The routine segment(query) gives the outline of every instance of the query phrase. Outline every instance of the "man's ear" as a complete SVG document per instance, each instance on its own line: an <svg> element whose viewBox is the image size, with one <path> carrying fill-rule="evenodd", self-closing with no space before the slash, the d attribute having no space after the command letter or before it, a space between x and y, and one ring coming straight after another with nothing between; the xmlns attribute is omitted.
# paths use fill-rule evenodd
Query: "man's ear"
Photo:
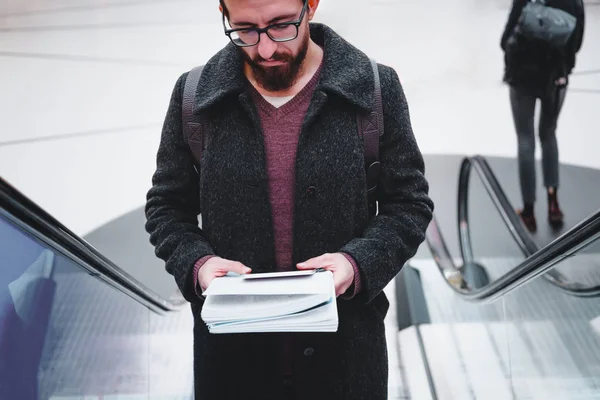
<svg viewBox="0 0 600 400"><path fill-rule="evenodd" d="M307 12L308 20L310 21L313 19L317 9L320 2L320 0L308 0L308 8Z"/></svg>

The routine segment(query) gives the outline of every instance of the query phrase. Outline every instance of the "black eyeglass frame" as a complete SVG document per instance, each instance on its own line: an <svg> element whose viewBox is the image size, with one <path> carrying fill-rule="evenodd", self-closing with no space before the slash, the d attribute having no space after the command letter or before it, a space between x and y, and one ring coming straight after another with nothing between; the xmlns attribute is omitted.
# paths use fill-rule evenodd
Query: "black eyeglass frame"
<svg viewBox="0 0 600 400"><path fill-rule="evenodd" d="M225 35L227 35L233 44L239 47L250 47L258 45L261 39L262 33L266 33L271 40L278 43L291 41L296 39L298 36L300 26L304 18L307 8L308 0L304 0L303 8L299 17L297 20L272 24L264 28L243 28L227 29L226 24L225 12L222 13L222 19ZM258 38L255 44L237 44L231 36L234 33L240 31L253 31L257 33ZM271 36L268 31L273 28L278 27L283 27L292 26L292 25L296 27L296 33L293 38L280 39L276 39Z"/></svg>

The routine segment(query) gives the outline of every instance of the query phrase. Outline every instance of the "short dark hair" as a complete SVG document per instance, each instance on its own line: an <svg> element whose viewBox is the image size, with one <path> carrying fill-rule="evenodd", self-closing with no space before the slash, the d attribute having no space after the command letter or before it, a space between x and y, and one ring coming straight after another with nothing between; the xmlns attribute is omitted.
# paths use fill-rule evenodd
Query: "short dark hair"
<svg viewBox="0 0 600 400"><path fill-rule="evenodd" d="M227 8L226 8L224 0L219 0L219 2L223 10L224 15L227 17L229 17L229 14ZM301 0L301 1L303 5L305 0Z"/></svg>

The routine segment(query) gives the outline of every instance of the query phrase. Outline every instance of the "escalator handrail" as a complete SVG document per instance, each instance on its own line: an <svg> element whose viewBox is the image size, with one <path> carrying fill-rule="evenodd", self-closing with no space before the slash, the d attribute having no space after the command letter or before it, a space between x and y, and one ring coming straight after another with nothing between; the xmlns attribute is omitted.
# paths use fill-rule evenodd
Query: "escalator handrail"
<svg viewBox="0 0 600 400"><path fill-rule="evenodd" d="M466 157L462 162L459 179L458 212L459 241L462 255L465 265L474 262L470 236L470 226L468 220L468 206L469 178L471 167L476 171L511 235L527 259L540 250L539 246L534 241L521 222L519 217L515 211L485 157L477 155L472 157ZM571 295L581 297L600 296L600 286L587 286L583 284L569 281L565 276L554 270L550 270L543 277L547 282Z"/></svg>
<svg viewBox="0 0 600 400"><path fill-rule="evenodd" d="M87 242L75 234L6 181L0 176L0 210L5 209L15 222L20 222L20 226L50 246L55 250L60 251L66 256L75 260L88 270L93 275L102 279L117 289L129 295L150 309L157 312L174 311L178 310L184 305L186 301L176 302L163 298L145 286L113 263Z"/></svg>
<svg viewBox="0 0 600 400"><path fill-rule="evenodd" d="M473 301L492 301L504 296L515 289L537 277L546 273L557 264L576 253L600 238L600 209L564 234L526 259L517 266L499 278L482 287L478 288L471 286L465 278L462 269L456 266L448 250L435 217L434 217L427 230L427 241L430 247L433 257L445 280L450 286L454 290L464 298ZM577 288L581 297L595 297L599 294L596 288Z"/></svg>
<svg viewBox="0 0 600 400"><path fill-rule="evenodd" d="M458 221L460 250L465 264L474 262L470 236L470 228L468 220L468 198L469 194L471 169L475 170L482 181L483 185L501 216L503 221L517 244L526 257L528 257L537 252L539 248L532 238L525 230L505 193L485 159L481 156L465 157L461 165L459 176L458 201Z"/></svg>

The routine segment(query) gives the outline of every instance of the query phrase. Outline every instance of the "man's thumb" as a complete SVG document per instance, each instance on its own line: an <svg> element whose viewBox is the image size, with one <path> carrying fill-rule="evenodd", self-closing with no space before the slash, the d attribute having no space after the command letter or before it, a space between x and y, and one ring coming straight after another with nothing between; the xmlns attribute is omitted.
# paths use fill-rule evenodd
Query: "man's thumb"
<svg viewBox="0 0 600 400"><path fill-rule="evenodd" d="M242 275L247 274L251 272L251 269L247 267L243 264L239 262L231 262L228 266L228 270L235 273Z"/></svg>
<svg viewBox="0 0 600 400"><path fill-rule="evenodd" d="M308 260L304 262L297 264L297 268L303 270L307 270L321 268L322 264L321 257L317 257Z"/></svg>

